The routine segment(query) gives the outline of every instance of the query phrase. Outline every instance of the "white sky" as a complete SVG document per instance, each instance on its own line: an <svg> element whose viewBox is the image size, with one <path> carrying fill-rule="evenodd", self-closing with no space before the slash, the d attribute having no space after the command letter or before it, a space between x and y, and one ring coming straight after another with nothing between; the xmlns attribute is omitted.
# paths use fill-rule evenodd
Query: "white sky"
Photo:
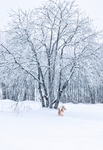
<svg viewBox="0 0 103 150"><path fill-rule="evenodd" d="M0 0L0 30L3 30L4 28L5 25L6 27L8 20L9 22L9 11L10 13L11 9L16 10L19 8L22 8L23 10L35 7L38 7L42 2L43 4L44 0L24 0L26 1L22 0ZM103 29L103 0L75 0L82 10L84 10L90 18L94 20L94 25L99 29Z"/></svg>

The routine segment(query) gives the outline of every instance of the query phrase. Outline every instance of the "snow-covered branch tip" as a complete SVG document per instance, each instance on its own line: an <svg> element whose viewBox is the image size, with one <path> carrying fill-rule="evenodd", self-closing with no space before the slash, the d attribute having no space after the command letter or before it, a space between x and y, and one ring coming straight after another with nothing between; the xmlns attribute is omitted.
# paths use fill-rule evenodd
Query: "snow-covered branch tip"
<svg viewBox="0 0 103 150"><path fill-rule="evenodd" d="M34 78L36 80L42 84L43 84L40 80L36 78L33 74L26 69L18 62L16 58L8 49L9 48L6 48L2 43L1 45L8 53L9 54L12 56L16 64L23 70L28 74Z"/></svg>

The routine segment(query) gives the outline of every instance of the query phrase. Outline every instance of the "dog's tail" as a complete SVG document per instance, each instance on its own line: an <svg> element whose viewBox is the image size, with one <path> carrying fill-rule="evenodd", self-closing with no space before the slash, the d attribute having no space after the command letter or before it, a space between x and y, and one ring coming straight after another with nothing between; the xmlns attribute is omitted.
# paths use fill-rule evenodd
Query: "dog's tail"
<svg viewBox="0 0 103 150"><path fill-rule="evenodd" d="M62 115L61 114L61 111L59 107L58 109L58 116Z"/></svg>

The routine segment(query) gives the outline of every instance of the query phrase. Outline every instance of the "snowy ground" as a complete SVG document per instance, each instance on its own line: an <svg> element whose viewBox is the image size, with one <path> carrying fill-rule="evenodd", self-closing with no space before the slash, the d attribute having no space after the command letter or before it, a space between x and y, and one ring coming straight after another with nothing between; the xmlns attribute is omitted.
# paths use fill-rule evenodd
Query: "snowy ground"
<svg viewBox="0 0 103 150"><path fill-rule="evenodd" d="M19 104L16 108L16 103L12 101L8 100L0 100L0 150L103 150L103 104L88 105L82 104L65 104L66 109L67 109L64 114L64 117L59 117L57 114L57 110L46 108L41 108L41 107L40 103L27 101L28 102L19 103Z"/></svg>

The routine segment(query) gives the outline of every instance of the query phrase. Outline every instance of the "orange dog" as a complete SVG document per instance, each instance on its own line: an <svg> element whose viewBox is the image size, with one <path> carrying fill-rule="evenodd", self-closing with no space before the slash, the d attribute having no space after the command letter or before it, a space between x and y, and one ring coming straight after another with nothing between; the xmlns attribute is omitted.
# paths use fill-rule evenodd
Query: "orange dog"
<svg viewBox="0 0 103 150"><path fill-rule="evenodd" d="M66 110L66 109L63 105L61 109L59 107L58 110L58 116L63 116L64 110Z"/></svg>

